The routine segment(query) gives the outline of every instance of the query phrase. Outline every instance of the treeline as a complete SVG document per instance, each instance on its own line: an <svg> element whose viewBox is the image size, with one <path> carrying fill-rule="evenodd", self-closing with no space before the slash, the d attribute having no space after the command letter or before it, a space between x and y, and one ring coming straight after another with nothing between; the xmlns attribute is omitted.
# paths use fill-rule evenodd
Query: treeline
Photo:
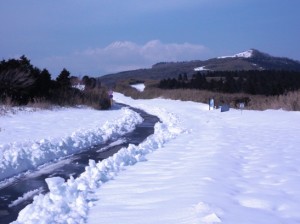
<svg viewBox="0 0 300 224"><path fill-rule="evenodd" d="M109 105L110 101L108 97L105 89L101 88L101 83L96 79L85 75L81 80L77 77L71 76L70 72L64 68L55 80L51 80L51 75L47 69L40 70L40 69L32 65L28 59L24 55L18 59L1 60L0 65L0 103L4 103L8 101L15 105L24 105L38 101L46 101L52 104L63 105L72 105L80 103L85 104L92 104L95 106L100 102L105 102L105 105L99 105L102 109L106 109ZM73 87L77 84L81 84L85 86L84 91Z"/></svg>
<svg viewBox="0 0 300 224"><path fill-rule="evenodd" d="M177 79L164 79L159 82L159 88L166 89L174 89L183 88L205 90L228 93L246 93L254 95L280 95L292 91L300 90L300 72L289 71L267 70L258 71L256 70L251 70L249 71L214 71L196 72L189 80L186 74L180 74Z"/></svg>

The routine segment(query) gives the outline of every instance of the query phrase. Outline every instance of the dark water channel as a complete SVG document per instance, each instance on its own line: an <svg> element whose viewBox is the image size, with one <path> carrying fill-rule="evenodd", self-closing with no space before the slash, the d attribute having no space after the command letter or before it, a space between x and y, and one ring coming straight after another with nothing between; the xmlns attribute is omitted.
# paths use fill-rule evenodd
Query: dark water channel
<svg viewBox="0 0 300 224"><path fill-rule="evenodd" d="M0 224L6 224L16 220L19 212L21 210L28 204L32 203L32 197L23 201L15 206L11 206L11 203L28 192L33 190L40 189L40 192L44 193L48 192L48 188L46 184L45 179L49 177L58 176L67 179L72 175L75 178L79 176L84 171L86 166L87 166L90 158L97 162L107 158L117 152L123 147L127 147L129 143L137 145L150 135L154 133L154 124L159 121L158 117L148 114L141 110L134 108L130 108L141 115L144 120L142 123L136 126L135 130L120 137L111 140L103 144L94 146L87 150L67 157L39 168L38 170L22 175L0 188ZM118 104L114 106L117 109L127 105ZM97 152L104 148L106 148L104 152Z"/></svg>

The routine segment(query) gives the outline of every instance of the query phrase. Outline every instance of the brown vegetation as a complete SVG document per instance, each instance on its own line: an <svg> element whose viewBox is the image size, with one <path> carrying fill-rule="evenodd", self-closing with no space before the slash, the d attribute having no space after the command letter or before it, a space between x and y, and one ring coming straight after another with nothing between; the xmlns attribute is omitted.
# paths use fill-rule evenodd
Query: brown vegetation
<svg viewBox="0 0 300 224"><path fill-rule="evenodd" d="M215 102L215 105L229 104L231 108L232 107L237 107L236 103L241 99L249 99L248 105L246 105L246 109L256 110L277 109L282 109L290 111L300 111L300 91L291 92L281 95L275 96L252 95L243 93L233 94L213 92L205 90L185 89L175 89L163 90L156 87L158 82L154 81L146 81L145 83L146 87L144 91L140 92L130 86L129 83L131 81L121 81L116 87L115 91L120 92L135 99L148 99L161 97L161 98L178 100L200 102L204 103L208 103L210 98L214 98Z"/></svg>

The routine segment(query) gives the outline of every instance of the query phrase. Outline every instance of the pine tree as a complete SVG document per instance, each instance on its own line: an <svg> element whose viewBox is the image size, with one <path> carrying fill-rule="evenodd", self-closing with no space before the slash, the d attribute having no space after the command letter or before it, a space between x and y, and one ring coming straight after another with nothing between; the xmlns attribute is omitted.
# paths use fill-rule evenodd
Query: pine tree
<svg viewBox="0 0 300 224"><path fill-rule="evenodd" d="M70 72L64 68L61 72L59 76L56 79L56 80L58 84L61 89L67 89L71 87L71 83Z"/></svg>

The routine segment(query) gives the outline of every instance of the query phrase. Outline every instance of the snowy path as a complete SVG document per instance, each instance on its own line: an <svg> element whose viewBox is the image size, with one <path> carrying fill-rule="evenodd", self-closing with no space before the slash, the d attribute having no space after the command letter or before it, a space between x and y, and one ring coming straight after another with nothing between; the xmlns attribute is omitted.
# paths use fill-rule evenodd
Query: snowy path
<svg viewBox="0 0 300 224"><path fill-rule="evenodd" d="M299 113L276 111L267 111L263 112L247 111L242 114L238 111L231 111L227 113L221 113L217 111L205 111L204 107L195 114L194 107L198 106L193 103L181 103L170 106L166 103L165 110L175 111L185 128L190 131L178 137L154 153L147 156L148 161L129 168L114 180L102 186L96 195L98 202L91 210L87 223L223 223L241 223L245 224L262 223L300 223L300 210L300 166L299 148L300 142ZM159 104L159 100L152 102L152 105Z"/></svg>
<svg viewBox="0 0 300 224"><path fill-rule="evenodd" d="M207 105L196 103L160 99L146 100L133 100L120 94L114 94L114 98L118 101L144 110L159 117L164 124L156 124L154 134L139 145L121 149L117 154L97 164L91 161L85 172L76 179L71 179L66 182L59 178L46 179L51 193L37 196L33 203L20 212L17 223L106 223L181 224L216 223L239 224L277 224L286 223L293 224L300 223L300 169L299 165L300 125L300 113L280 111L243 111L231 110L223 114L219 110L209 111Z"/></svg>

